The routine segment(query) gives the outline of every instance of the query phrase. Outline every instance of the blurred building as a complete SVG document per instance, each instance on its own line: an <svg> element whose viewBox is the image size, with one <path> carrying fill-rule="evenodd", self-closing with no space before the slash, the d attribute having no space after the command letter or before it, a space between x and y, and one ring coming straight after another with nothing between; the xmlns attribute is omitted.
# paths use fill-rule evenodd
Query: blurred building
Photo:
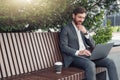
<svg viewBox="0 0 120 80"><path fill-rule="evenodd" d="M112 15L107 16L107 20L110 20L111 22L111 26L120 26L120 12L118 13L116 13Z"/></svg>
<svg viewBox="0 0 120 80"><path fill-rule="evenodd" d="M120 26L120 12L119 12L117 12L111 15L105 16L103 25L106 25L106 23L109 19L111 23L111 26ZM117 3L118 7L120 8L120 0L117 0ZM120 11L120 10L119 8L119 11ZM106 14L106 13L105 12L105 14Z"/></svg>

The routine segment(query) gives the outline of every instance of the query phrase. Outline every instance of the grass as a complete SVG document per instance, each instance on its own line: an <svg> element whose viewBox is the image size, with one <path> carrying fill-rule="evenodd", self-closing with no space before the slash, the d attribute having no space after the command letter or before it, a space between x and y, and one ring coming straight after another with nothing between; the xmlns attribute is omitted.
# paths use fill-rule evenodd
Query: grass
<svg viewBox="0 0 120 80"><path fill-rule="evenodd" d="M112 26L113 33L114 32L120 32L120 26Z"/></svg>

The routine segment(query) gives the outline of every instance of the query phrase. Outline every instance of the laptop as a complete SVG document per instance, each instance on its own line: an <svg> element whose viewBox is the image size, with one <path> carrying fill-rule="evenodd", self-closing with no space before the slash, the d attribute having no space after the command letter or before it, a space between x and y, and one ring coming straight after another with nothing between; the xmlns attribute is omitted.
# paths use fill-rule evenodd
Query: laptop
<svg viewBox="0 0 120 80"><path fill-rule="evenodd" d="M100 44L96 45L91 54L91 56L87 57L91 60L95 60L100 59L107 57L110 51L114 44L115 43L108 43L106 44Z"/></svg>

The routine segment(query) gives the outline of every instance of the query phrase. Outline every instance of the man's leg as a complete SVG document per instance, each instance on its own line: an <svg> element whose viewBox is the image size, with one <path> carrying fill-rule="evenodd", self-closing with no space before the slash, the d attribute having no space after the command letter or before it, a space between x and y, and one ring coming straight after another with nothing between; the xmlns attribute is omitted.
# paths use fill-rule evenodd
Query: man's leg
<svg viewBox="0 0 120 80"><path fill-rule="evenodd" d="M83 69L84 71L85 69L85 74L86 80L96 80L96 72L95 63L90 60L86 58L79 57L75 57L73 62L72 62L70 66L72 66Z"/></svg>
<svg viewBox="0 0 120 80"><path fill-rule="evenodd" d="M96 66L101 67L106 67L108 71L109 79L112 80L118 80L118 77L116 67L113 61L114 60L112 60L108 58L104 58L104 59L94 61L96 65Z"/></svg>

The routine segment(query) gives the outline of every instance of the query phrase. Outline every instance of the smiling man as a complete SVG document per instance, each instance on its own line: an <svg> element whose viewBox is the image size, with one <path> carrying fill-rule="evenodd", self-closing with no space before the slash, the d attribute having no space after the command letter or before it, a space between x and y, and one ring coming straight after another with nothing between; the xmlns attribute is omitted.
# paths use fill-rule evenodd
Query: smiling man
<svg viewBox="0 0 120 80"><path fill-rule="evenodd" d="M65 26L61 28L60 37L60 46L61 52L63 56L64 60L64 66L67 67L71 67L69 66L80 68L82 68L86 73L85 72L86 80L96 80L96 66L102 67L106 67L108 70L108 72L110 80L118 80L118 78L116 68L114 63L111 59L107 58L105 58L97 60L92 61L88 58L84 56L91 56L91 53L89 49L93 49L95 45L94 46L93 41L90 36L88 31L86 30L85 26L82 25L82 24L84 21L86 16L86 12L85 8L81 7L77 7L79 8L76 8L73 12L72 16L73 20Z"/></svg>

